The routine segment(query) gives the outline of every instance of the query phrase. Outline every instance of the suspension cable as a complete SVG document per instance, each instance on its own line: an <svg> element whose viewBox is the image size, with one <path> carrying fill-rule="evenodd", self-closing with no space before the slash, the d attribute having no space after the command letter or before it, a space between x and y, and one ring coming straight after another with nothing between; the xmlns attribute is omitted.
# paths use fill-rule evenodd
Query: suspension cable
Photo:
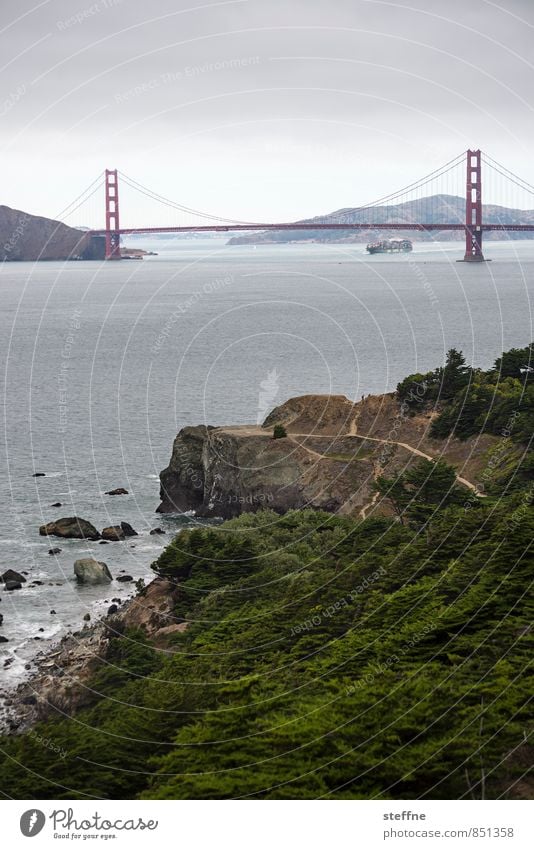
<svg viewBox="0 0 534 849"><path fill-rule="evenodd" d="M56 216L56 220L60 220L61 216L65 216L70 208L79 201L80 202L76 208L90 198L100 186L103 179L103 172L101 172L93 182L76 198ZM81 200L86 194L97 182L98 184L92 192L83 200ZM72 209L68 214L72 214L76 209Z"/></svg>

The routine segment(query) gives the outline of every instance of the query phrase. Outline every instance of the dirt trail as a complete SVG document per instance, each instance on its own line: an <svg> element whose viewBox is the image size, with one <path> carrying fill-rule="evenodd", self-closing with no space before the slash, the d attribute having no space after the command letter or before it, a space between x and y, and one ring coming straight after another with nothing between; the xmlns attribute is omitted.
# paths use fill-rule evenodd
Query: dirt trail
<svg viewBox="0 0 534 849"><path fill-rule="evenodd" d="M335 437L336 439L349 437L364 440L385 444L397 445L416 455L428 460L435 461L434 457L407 443L381 438L374 437L362 434L357 434L352 432L355 427L355 423L353 420L348 433L339 435ZM479 492L476 485L461 476L457 475L456 480L461 484L476 493L481 497L485 497L485 494ZM291 434L291 438L297 437L302 438L307 438L311 436L315 439L320 438L326 438L331 439L335 438L331 436L303 434ZM313 451L311 453L318 453Z"/></svg>
<svg viewBox="0 0 534 849"><path fill-rule="evenodd" d="M297 441L297 439L326 439L335 440L348 437L380 443L400 446L413 454L428 460L435 460L435 458L408 443L356 433L357 427L355 418L350 424L348 433L331 435L308 433L288 433L288 438L319 459L328 459L327 455L322 454ZM245 436L261 436L272 438L271 432L259 426L249 425L244 426L224 427L218 429L226 433ZM479 492L475 484L457 474L456 480L467 488L474 492L480 497L486 497L483 493Z"/></svg>

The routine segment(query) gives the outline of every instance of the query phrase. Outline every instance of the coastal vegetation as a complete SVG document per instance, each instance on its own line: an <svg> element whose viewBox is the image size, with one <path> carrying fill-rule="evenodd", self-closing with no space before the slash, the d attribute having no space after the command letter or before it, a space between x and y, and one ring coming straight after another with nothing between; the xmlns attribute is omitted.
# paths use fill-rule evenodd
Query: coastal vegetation
<svg viewBox="0 0 534 849"><path fill-rule="evenodd" d="M501 485L482 498L458 484L455 469L445 462L424 459L392 478L378 477L375 488L394 506L394 516L372 515L366 519L307 509L278 514L268 510L248 513L219 525L190 528L177 535L153 565L156 576L174 593L173 621L181 625L162 646L140 631L109 622L109 652L91 678L86 706L71 716L55 715L22 734L1 739L0 782L4 794L16 798L300 799L533 798L534 786L527 772L532 761L531 725L532 593L534 521L531 442L534 409L533 384L524 364L533 347L502 357L489 372L468 368L459 352L450 352L445 366L425 375L412 375L398 387L399 402L409 395L414 383L428 386L423 403L433 410L435 436L485 432L500 435L505 446L496 473Z"/></svg>

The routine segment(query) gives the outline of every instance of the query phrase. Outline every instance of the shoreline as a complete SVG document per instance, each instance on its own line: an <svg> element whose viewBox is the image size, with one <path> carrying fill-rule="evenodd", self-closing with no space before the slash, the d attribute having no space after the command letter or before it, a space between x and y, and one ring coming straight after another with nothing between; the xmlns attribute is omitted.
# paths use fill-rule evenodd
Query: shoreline
<svg viewBox="0 0 534 849"><path fill-rule="evenodd" d="M94 673L105 663L111 641L122 634L128 628L141 628L150 639L160 630L169 626L176 587L156 576L144 589L125 600L116 613L107 615L77 631L65 634L59 642L54 643L36 655L33 669L27 678L0 692L0 734L7 736L22 734L39 722L59 713L66 717L92 703L95 693L85 685Z"/></svg>

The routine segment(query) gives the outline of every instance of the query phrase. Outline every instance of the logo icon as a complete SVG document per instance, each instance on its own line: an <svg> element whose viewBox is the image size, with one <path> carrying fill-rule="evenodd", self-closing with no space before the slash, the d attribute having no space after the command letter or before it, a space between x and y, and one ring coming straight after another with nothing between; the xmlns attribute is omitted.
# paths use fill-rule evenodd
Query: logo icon
<svg viewBox="0 0 534 849"><path fill-rule="evenodd" d="M45 815L41 810L35 809L30 809L22 814L20 821L20 828L23 835L27 837L33 837L40 833L44 826L46 821Z"/></svg>

